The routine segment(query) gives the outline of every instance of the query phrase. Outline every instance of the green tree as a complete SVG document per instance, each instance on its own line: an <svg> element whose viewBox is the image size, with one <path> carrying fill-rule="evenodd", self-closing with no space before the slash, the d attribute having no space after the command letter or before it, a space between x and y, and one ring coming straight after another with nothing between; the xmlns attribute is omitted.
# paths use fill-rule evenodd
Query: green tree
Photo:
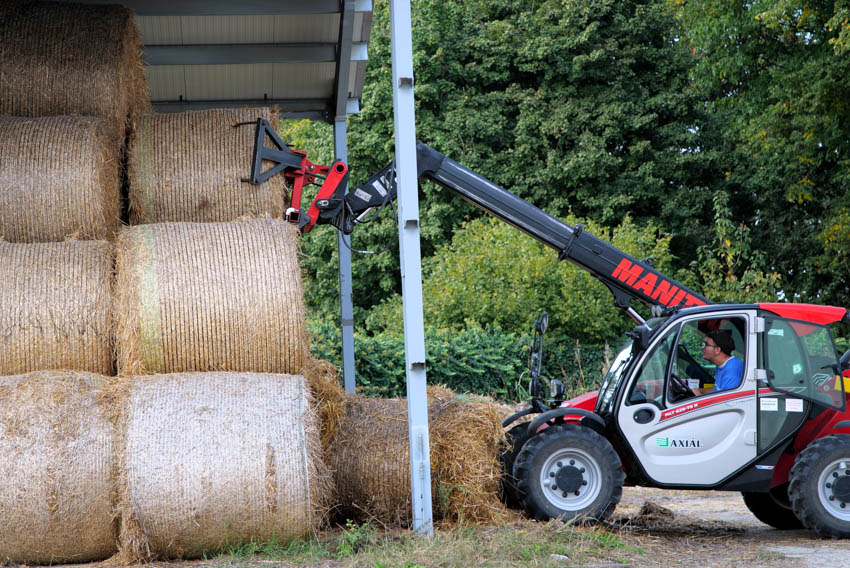
<svg viewBox="0 0 850 568"><path fill-rule="evenodd" d="M708 298L714 302L731 302L740 303L777 301L781 288L781 276L775 272L765 272L757 267L767 265L764 252L752 249L751 228L743 224L736 224L731 220L728 205L728 197L723 191L718 191L713 198L714 218L714 242L710 245L704 245L698 248L698 259L692 262L690 272L681 272L680 277L689 287L700 290Z"/></svg>
<svg viewBox="0 0 850 568"><path fill-rule="evenodd" d="M710 129L688 78L693 59L673 36L674 21L664 0L549 0L530 2L507 0L446 0L438 2L417 1L412 4L417 136L445 154L559 217L573 213L611 226L620 223L628 214L639 224L653 219L674 235L671 245L686 267L704 241L704 227L711 225L712 154L701 140ZM390 43L386 6L376 2L361 114L349 121L349 157L352 184L358 184L393 158L393 140ZM373 250L376 254L355 257L354 272L356 318L399 290L397 232L392 214L355 230L352 247ZM433 184L424 182L420 196L422 255L431 256L463 222L479 217L480 212ZM307 300L316 312L335 313L336 236L322 229L304 239L305 265L310 277Z"/></svg>
<svg viewBox="0 0 850 568"><path fill-rule="evenodd" d="M615 307L609 290L582 269L558 260L556 252L501 221L484 218L466 223L448 244L439 247L436 253L423 264L423 299L426 324L434 327L459 331L471 327L493 327L512 333L526 333L540 309L550 314L550 326L555 333L588 343L598 343L617 337L632 324L630 319ZM588 220L581 220L571 216L565 221L573 225L583 223L586 230L610 242L625 252L637 258L651 257L659 270L670 271L672 263L669 247L670 236L661 235L655 226L640 227L627 217L619 226L610 229ZM366 322L372 331L401 331L401 298L395 296L374 310Z"/></svg>
<svg viewBox="0 0 850 568"><path fill-rule="evenodd" d="M729 2L722 0L691 2L676 0L684 38L691 47L698 63L694 70L695 80L710 93L710 108L723 126L725 180L719 187L729 194L731 218L750 227L751 247L764 253L765 270L782 274L783 293L787 299L847 305L850 301L846 272L837 269L846 265L849 252L838 237L845 209L850 201L850 59L847 55L847 1L760 0L755 2Z"/></svg>

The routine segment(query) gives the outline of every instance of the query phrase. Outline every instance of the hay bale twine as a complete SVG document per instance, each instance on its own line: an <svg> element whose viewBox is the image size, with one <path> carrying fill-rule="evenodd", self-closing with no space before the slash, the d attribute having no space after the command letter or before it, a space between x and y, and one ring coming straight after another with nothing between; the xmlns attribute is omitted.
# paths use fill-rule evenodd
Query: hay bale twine
<svg viewBox="0 0 850 568"><path fill-rule="evenodd" d="M0 242L0 330L0 374L9 375L48 369L67 369L93 372L108 375L114 372L111 319L113 266L112 245L102 241L70 241L59 243L36 243L28 244Z"/></svg>
<svg viewBox="0 0 850 568"><path fill-rule="evenodd" d="M108 378L93 374L64 371L45 371L30 374L0 377L0 526L0 558L20 564L47 564L87 562L106 558L117 552L117 531L113 516L113 493L116 480L114 462L114 427L109 411L100 398Z"/></svg>
<svg viewBox="0 0 850 568"><path fill-rule="evenodd" d="M329 464L334 474L339 512L345 517L382 523L387 526L409 526L412 520L407 404L405 399L378 399L348 394L342 413L341 424L327 451ZM436 392L441 398L433 398L429 389L429 423L433 518L454 521L490 522L504 518L505 510L498 497L499 483L498 445L502 435L501 425L493 405L479 400L468 400L463 397L448 398L444 388Z"/></svg>
<svg viewBox="0 0 850 568"><path fill-rule="evenodd" d="M301 368L307 346L302 291L296 245L297 229L285 221L268 219L229 223L167 223L123 228L117 243L117 273L115 318L118 371L123 375L221 370L282 373L297 372Z"/></svg>
<svg viewBox="0 0 850 568"><path fill-rule="evenodd" d="M296 375L197 373L134 377L128 383L121 423L123 444L121 474L121 548L126 560L197 557L206 551L248 540L285 542L307 536L324 522L329 479L322 462L317 421L311 409L311 398L304 377Z"/></svg>
<svg viewBox="0 0 850 568"><path fill-rule="evenodd" d="M104 119L95 117L55 117L33 118L0 117L0 237L10 242L56 242L72 235L77 238L111 240L120 225L120 147L123 142L118 140L109 124Z"/></svg>
<svg viewBox="0 0 850 568"><path fill-rule="evenodd" d="M267 108L250 109L218 109L142 116L129 142L130 217L131 225L176 221L212 222L233 220L247 215L281 217L284 209L285 185L281 174L258 186L242 181L250 177L256 120L261 116L277 123L277 113Z"/></svg>
<svg viewBox="0 0 850 568"><path fill-rule="evenodd" d="M117 133L123 133L127 120L150 111L150 101L140 53L140 41L132 10L116 5L94 5L13 1L4 8L0 24L0 115L31 117L42 116L75 115L101 116L108 120Z"/></svg>

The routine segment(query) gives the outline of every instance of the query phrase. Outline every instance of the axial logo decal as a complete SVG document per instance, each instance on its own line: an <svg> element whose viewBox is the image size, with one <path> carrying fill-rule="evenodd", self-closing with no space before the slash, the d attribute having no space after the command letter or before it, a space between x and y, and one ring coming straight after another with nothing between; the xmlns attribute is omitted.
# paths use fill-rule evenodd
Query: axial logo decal
<svg viewBox="0 0 850 568"><path fill-rule="evenodd" d="M705 305L704 301L681 289L657 274L649 270L644 271L642 267L624 258L613 271L611 276L640 292L666 306L675 306L683 303L683 307Z"/></svg>
<svg viewBox="0 0 850 568"><path fill-rule="evenodd" d="M701 440L695 439L671 439L668 437L659 437L655 439L658 447L688 448L702 448L703 446Z"/></svg>

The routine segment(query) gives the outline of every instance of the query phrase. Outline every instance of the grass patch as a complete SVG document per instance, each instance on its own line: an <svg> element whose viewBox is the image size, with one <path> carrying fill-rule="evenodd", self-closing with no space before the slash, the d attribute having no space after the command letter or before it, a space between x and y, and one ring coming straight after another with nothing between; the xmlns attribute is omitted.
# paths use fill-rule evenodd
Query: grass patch
<svg viewBox="0 0 850 568"><path fill-rule="evenodd" d="M625 563L643 551L624 540L616 529L604 527L576 527L556 521L545 523L522 520L500 526L459 526L444 529L438 528L431 539L422 538L409 531L380 531L371 525L348 522L345 526L325 533L315 540L295 542L285 546L274 543L242 543L227 550L225 554L212 560L212 564L232 566L256 566L270 560L299 566L319 564L356 568L409 568L447 566L482 567L498 566L535 567L580 565L600 560Z"/></svg>
<svg viewBox="0 0 850 568"><path fill-rule="evenodd" d="M208 559L213 564L225 563L229 565L247 565L258 560L272 560L292 563L298 565L317 563L332 557L332 553L325 542L319 539L298 540L283 544L276 541L257 541L253 540L241 542L225 548L219 555Z"/></svg>

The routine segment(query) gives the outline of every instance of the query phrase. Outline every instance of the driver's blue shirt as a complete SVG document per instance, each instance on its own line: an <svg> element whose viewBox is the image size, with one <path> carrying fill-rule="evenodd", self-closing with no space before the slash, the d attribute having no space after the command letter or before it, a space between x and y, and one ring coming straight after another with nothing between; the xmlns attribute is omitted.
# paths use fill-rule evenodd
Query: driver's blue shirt
<svg viewBox="0 0 850 568"><path fill-rule="evenodd" d="M743 364L741 360L733 356L722 365L716 371L714 392L736 388L740 383L743 371Z"/></svg>

